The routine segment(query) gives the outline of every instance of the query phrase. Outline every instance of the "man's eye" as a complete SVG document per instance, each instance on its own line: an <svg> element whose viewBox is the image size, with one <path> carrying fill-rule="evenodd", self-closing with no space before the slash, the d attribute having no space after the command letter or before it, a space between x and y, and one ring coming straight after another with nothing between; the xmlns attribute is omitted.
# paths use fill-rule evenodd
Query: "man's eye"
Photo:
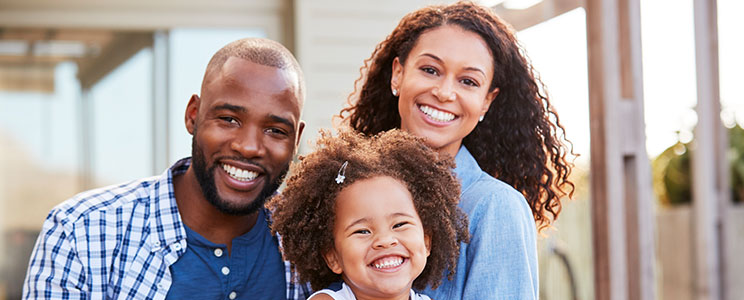
<svg viewBox="0 0 744 300"><path fill-rule="evenodd" d="M280 128L276 128L272 127L273 128L268 128L267 127L266 132L272 134L284 135L288 135L288 133L284 130Z"/></svg>
<svg viewBox="0 0 744 300"><path fill-rule="evenodd" d="M237 119L236 119L232 117L226 116L222 116L224 117L219 117L219 119L228 123L235 124L239 123L238 122Z"/></svg>

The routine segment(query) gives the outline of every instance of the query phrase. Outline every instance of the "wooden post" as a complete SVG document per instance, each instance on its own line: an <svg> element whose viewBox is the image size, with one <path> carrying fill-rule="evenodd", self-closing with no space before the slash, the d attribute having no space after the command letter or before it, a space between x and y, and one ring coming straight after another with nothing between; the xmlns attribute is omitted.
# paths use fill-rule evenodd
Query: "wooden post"
<svg viewBox="0 0 744 300"><path fill-rule="evenodd" d="M698 116L698 123L695 129L695 137L691 159L693 203L693 217L692 230L694 237L693 251L694 255L694 299L714 300L723 299L725 283L722 268L726 265L721 263L722 253L722 206L730 205L729 196L728 164L725 154L727 143L727 135L719 117L720 111L717 18L717 0L694 0L694 17L697 87L698 100L696 109Z"/></svg>
<svg viewBox="0 0 744 300"><path fill-rule="evenodd" d="M592 190L591 194L594 254L595 286L595 300L654 299L654 231L652 194L650 168L645 146L640 35L640 15L639 0L588 0L586 4L588 39Z"/></svg>

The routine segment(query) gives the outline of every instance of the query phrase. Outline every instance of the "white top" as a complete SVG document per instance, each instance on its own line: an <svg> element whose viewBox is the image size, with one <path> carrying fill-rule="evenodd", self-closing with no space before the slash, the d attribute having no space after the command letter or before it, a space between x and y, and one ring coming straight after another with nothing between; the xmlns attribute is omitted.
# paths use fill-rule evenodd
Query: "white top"
<svg viewBox="0 0 744 300"><path fill-rule="evenodd" d="M311 295L309 299L318 294L326 294L330 296L336 300L357 300L350 288L343 282L340 290L335 291L331 289L324 289L316 292ZM419 294L411 290L410 293L410 300L431 300L431 298L425 295Z"/></svg>

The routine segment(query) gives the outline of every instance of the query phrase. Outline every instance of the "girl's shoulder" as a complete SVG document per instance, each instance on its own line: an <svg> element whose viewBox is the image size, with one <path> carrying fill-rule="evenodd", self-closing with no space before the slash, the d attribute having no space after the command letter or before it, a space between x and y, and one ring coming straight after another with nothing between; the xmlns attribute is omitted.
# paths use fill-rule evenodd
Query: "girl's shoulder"
<svg viewBox="0 0 744 300"><path fill-rule="evenodd" d="M353 293L349 287L344 283L337 283L339 282L331 284L328 288L320 290L312 294L307 300L354 300L356 299Z"/></svg>
<svg viewBox="0 0 744 300"><path fill-rule="evenodd" d="M308 300L357 300L350 288L345 284L339 285L335 284L328 288L316 292L309 297ZM410 296L410 300L431 300L431 298L425 295L418 293L411 289Z"/></svg>
<svg viewBox="0 0 744 300"><path fill-rule="evenodd" d="M336 299L332 296L328 294L324 293L320 293L316 292L307 300L334 300Z"/></svg>
<svg viewBox="0 0 744 300"><path fill-rule="evenodd" d="M429 296L415 292L414 290L411 290L410 300L432 300Z"/></svg>

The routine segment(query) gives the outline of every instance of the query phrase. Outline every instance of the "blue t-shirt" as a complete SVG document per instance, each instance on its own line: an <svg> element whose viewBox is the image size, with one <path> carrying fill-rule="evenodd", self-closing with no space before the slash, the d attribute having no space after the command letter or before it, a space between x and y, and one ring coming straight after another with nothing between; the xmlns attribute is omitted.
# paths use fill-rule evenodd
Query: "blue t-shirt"
<svg viewBox="0 0 744 300"><path fill-rule="evenodd" d="M232 240L232 253L228 254L226 245L212 243L186 226L187 240L187 250L171 267L173 282L165 299L286 299L285 266L278 248L278 242L276 237L271 235L266 219L266 212L262 209L253 228L245 234Z"/></svg>

